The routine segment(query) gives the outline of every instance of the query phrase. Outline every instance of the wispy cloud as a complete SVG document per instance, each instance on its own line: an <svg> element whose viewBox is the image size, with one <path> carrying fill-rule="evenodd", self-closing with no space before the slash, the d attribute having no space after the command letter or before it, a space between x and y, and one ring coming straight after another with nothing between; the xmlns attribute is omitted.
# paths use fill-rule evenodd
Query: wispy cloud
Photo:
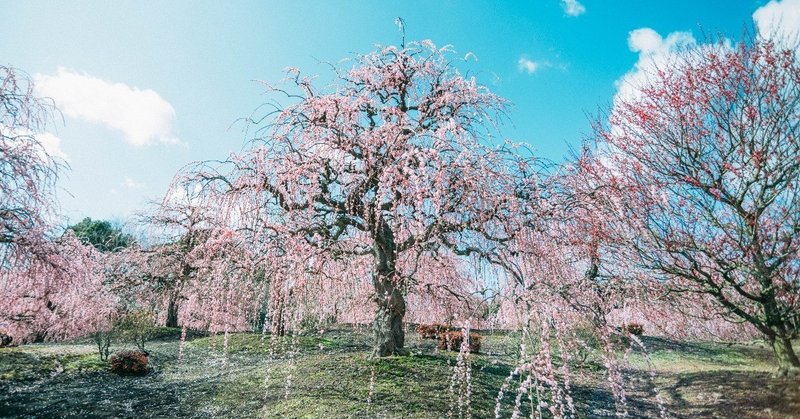
<svg viewBox="0 0 800 419"><path fill-rule="evenodd" d="M586 12L585 6L581 4L578 0L561 0L561 4L564 11L567 15L571 16L576 17Z"/></svg>
<svg viewBox="0 0 800 419"><path fill-rule="evenodd" d="M54 158L69 162L69 156L65 153L61 147L61 138L49 132L34 133L33 131L26 129L14 128L0 124L0 134L12 137L19 136L34 138L42 146L38 150L38 156L43 162L49 158ZM21 142L11 142L12 147L16 144L24 144Z"/></svg>
<svg viewBox="0 0 800 419"><path fill-rule="evenodd" d="M553 68L564 71L567 70L567 65L559 62L557 57L555 62L547 59L537 60L530 59L527 55L521 55L517 62L517 67L518 71L531 75L546 69Z"/></svg>
<svg viewBox="0 0 800 419"><path fill-rule="evenodd" d="M150 89L143 90L120 83L115 83L62 68L54 75L46 75L38 74L34 76L36 89L40 95L52 98L60 109L66 116L105 125L123 133L126 141L135 146L144 146L156 143L179 143L172 130L175 118L175 109L156 92Z"/></svg>
<svg viewBox="0 0 800 419"><path fill-rule="evenodd" d="M532 74L536 72L540 68L541 64L528 58L523 56L524 57L520 57L517 63L517 67L520 72L527 72L528 74Z"/></svg>
<svg viewBox="0 0 800 419"><path fill-rule="evenodd" d="M137 181L130 177L126 176L125 176L123 181L121 185L124 187L128 189L143 189L146 185L143 183Z"/></svg>

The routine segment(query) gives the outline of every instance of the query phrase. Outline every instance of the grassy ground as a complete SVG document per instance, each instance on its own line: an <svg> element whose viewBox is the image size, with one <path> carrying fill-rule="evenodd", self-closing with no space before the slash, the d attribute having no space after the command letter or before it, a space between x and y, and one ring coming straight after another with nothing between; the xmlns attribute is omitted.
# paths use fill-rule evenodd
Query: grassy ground
<svg viewBox="0 0 800 419"><path fill-rule="evenodd" d="M237 334L230 337L227 357L223 352L223 337L196 337L185 344L182 358L178 359L179 345L175 330L148 344L153 372L145 377L120 377L107 372L106 364L98 361L93 346L85 342L62 345L42 344L0 349L0 416L7 417L313 417L391 417L414 418L446 417L452 408L454 417L460 416L449 389L457 354L436 351L432 340L421 340L411 332L407 341L413 355L376 360L370 359L368 334L346 328L278 342L273 348L257 334ZM764 346L677 342L656 338L645 338L656 373L655 383L672 417L800 417L800 383L795 379L772 379L771 353ZM498 390L513 368L519 342L517 335L504 333L484 334L482 353L472 357L471 412L473 417L493 417ZM602 368L593 359L575 376L571 392L583 417L614 416L614 402ZM644 356L634 352L630 357L631 369L626 372L630 414L635 417L657 417L659 412ZM501 416L510 417L514 393L505 396Z"/></svg>

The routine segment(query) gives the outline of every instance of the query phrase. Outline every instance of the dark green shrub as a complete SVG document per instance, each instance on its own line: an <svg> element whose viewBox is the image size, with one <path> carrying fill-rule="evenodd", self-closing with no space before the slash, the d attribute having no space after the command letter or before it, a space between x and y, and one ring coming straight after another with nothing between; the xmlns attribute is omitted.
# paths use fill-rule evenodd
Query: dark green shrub
<svg viewBox="0 0 800 419"><path fill-rule="evenodd" d="M0 347L4 347L11 346L13 341L13 338L9 335L1 331L0 332Z"/></svg>

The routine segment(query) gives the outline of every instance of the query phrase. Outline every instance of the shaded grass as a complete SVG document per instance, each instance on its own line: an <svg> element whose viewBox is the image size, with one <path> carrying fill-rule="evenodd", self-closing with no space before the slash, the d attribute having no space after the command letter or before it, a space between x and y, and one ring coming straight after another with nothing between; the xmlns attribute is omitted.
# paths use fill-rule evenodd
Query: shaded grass
<svg viewBox="0 0 800 419"><path fill-rule="evenodd" d="M263 412L275 417L349 417L361 415L403 417L439 417L449 410L453 402L448 391L455 358L454 354L421 355L402 357L390 357L378 360L370 359L365 352L354 356L343 354L330 356L319 355L298 360L294 370L278 369L272 371L273 376L281 377L292 373L293 384L289 390L289 398L285 400L285 380L277 380L267 404L273 404ZM509 365L493 366L477 358L473 363L472 398L472 409L476 417L489 417L494 409L494 399L500 385L510 371ZM375 379L373 395L369 394L369 384L373 370ZM298 404L306 407L298 410Z"/></svg>
<svg viewBox="0 0 800 419"><path fill-rule="evenodd" d="M33 347L23 351L14 348L0 348L0 389L13 383L22 383L45 379L63 373L101 371L108 369L108 364L100 360L96 354L88 353L62 353L37 350Z"/></svg>
<svg viewBox="0 0 800 419"><path fill-rule="evenodd" d="M0 350L0 416L42 416L79 417L97 415L120 417L286 417L290 418L385 417L414 418L445 417L454 404L449 388L457 353L436 351L434 340L424 340L409 332L407 342L412 356L371 359L369 332L340 327L320 333L295 337L273 337L246 333L229 335L226 356L223 336L197 336L186 342L179 361L179 330L168 330L148 344L153 372L146 377L119 377L107 372L106 364L99 361L92 345L76 343L62 345L40 344ZM657 371L656 382L672 414L678 417L749 417L788 416L800 412L797 382L770 378L770 350L756 345L732 345L704 342L679 342L646 336L644 340ZM483 332L483 353L471 355L472 381L471 409L473 417L493 417L498 390L517 363L519 334ZM600 417L614 414L614 402L596 356L586 368L574 368L572 392L582 417ZM631 416L652 418L658 414L643 356L634 351L626 376ZM511 416L516 380L503 399L502 417ZM369 387L373 371L375 376L372 394ZM523 414L531 408L523 402Z"/></svg>
<svg viewBox="0 0 800 419"><path fill-rule="evenodd" d="M457 354L435 351L435 342L423 340L411 335L408 343L412 356L374 359L370 357L369 339L347 330L333 330L322 336L302 336L297 339L302 355L290 360L285 352L280 352L280 360L264 361L263 367L231 380L229 385L220 387L220 391L215 394L215 404L231 409L242 402L242 398L250 400L261 399L263 403L258 416L272 417L440 417L446 414L451 404L448 390ZM502 382L510 372L512 366L488 355L472 355L472 410L476 417L493 416L495 397ZM269 336L263 344L259 336L252 335L229 336L229 353L234 354L245 352L266 353L269 347ZM488 339L496 341L498 347L507 342L503 335L498 334ZM373 394L370 396L370 381L374 370ZM283 348L291 338L287 337L277 345ZM287 387L287 376L291 384Z"/></svg>

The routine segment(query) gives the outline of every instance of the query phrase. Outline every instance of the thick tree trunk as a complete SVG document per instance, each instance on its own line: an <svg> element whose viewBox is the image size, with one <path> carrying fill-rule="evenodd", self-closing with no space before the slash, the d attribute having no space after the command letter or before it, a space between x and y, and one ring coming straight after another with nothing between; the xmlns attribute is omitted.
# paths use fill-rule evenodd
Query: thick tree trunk
<svg viewBox="0 0 800 419"><path fill-rule="evenodd" d="M396 250L393 233L389 225L382 220L375 238L375 271L373 275L373 281L377 306L373 329L375 339L374 344L373 356L381 357L395 355L403 355L407 353L404 347L404 340L403 319L406 311L406 307L401 283L395 270Z"/></svg>
<svg viewBox="0 0 800 419"><path fill-rule="evenodd" d="M270 329L272 334L278 336L285 336L287 327L287 298L280 290L276 289L270 296L269 309L269 313ZM291 297L291 291L289 291L289 300Z"/></svg>
<svg viewBox="0 0 800 419"><path fill-rule="evenodd" d="M800 373L800 360L797 356L792 345L791 340L785 337L774 337L769 339L778 362L779 370L779 375L785 375L794 369L794 373Z"/></svg>
<svg viewBox="0 0 800 419"><path fill-rule="evenodd" d="M770 275L764 273L760 279L760 283L762 290L763 305L767 327L767 337L772 347L778 363L778 375L796 374L800 372L800 363L792 345L789 332L790 328L783 313L779 308L774 285ZM756 266L759 266L761 272L768 272L763 263L756 262Z"/></svg>
<svg viewBox="0 0 800 419"><path fill-rule="evenodd" d="M378 304L373 325L373 329L375 341L373 355L381 357L395 355L400 355L408 353L404 348L404 339L403 320L406 309L404 298L400 290L396 289L390 280L384 279L380 284L376 284L376 300Z"/></svg>
<svg viewBox="0 0 800 419"><path fill-rule="evenodd" d="M178 320L178 309L177 298L171 298L168 305L166 322L165 326L168 327L175 328L179 327Z"/></svg>

